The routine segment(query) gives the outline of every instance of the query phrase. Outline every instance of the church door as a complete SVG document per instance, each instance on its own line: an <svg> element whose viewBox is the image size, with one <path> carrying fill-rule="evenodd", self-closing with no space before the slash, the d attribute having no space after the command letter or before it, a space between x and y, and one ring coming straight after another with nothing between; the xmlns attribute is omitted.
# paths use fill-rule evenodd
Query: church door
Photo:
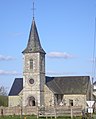
<svg viewBox="0 0 96 119"><path fill-rule="evenodd" d="M28 98L28 106L35 106L36 105L35 102L35 98L32 96Z"/></svg>
<svg viewBox="0 0 96 119"><path fill-rule="evenodd" d="M60 105L61 102L63 102L63 94L57 94L53 95L55 96L55 103L56 105Z"/></svg>

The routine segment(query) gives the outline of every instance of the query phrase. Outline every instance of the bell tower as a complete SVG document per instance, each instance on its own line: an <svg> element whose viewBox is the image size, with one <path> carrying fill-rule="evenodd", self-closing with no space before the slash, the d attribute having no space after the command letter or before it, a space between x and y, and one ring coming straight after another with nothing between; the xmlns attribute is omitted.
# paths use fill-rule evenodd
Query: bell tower
<svg viewBox="0 0 96 119"><path fill-rule="evenodd" d="M44 105L44 92L45 76L45 54L46 54L41 45L37 29L34 17L33 15L32 25L31 26L28 42L26 49L22 52L24 57L24 61L23 74L23 90L22 94L23 102L22 101L24 107L25 106L40 106Z"/></svg>

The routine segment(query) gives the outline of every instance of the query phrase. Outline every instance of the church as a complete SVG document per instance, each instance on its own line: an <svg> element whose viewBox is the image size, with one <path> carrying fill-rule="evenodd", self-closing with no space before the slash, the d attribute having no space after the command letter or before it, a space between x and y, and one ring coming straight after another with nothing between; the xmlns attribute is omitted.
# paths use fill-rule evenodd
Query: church
<svg viewBox="0 0 96 119"><path fill-rule="evenodd" d="M23 51L23 55L24 59L23 60L23 77L21 78L15 78L15 79L9 93L8 98L8 103L9 107L11 107L20 106L22 103L22 106L54 106L58 105L65 106L82 106L83 108L86 107L86 101L89 100L90 100L91 84L90 80L90 76L65 76L59 77L61 76L54 77L46 76L45 73L45 57L46 53L42 47L40 41L38 32L36 24L34 17L33 18L32 23L29 35L27 46Z"/></svg>

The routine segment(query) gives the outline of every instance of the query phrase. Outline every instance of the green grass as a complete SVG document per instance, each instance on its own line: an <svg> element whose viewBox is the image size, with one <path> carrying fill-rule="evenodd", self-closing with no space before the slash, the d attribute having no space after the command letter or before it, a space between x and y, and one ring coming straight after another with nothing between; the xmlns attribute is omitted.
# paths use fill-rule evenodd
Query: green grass
<svg viewBox="0 0 96 119"><path fill-rule="evenodd" d="M27 118L23 118L26 116L21 116L23 117L22 118L19 116L14 116L16 115L12 116L1 116L0 119L33 119L37 119L37 117L33 115L31 116L27 116L25 117ZM57 119L71 119L71 117L57 117ZM73 117L73 119L82 119L82 117ZM96 119L96 114L93 114L93 118L91 119ZM39 119L46 119L45 117L39 117ZM49 117L47 119L56 119L53 117L54 118ZM88 119L89 119L89 118L88 117Z"/></svg>
<svg viewBox="0 0 96 119"><path fill-rule="evenodd" d="M20 116L2 116L4 117L0 117L0 119L21 119ZM26 119L37 119L37 117L35 116L26 116ZM72 119L70 117L59 117L57 119ZM81 119L81 117L74 117L73 119ZM43 117L38 118L41 119L45 119L47 118ZM23 115L22 119L25 119ZM51 119L50 117L48 118L47 119ZM52 119L55 119L54 116Z"/></svg>

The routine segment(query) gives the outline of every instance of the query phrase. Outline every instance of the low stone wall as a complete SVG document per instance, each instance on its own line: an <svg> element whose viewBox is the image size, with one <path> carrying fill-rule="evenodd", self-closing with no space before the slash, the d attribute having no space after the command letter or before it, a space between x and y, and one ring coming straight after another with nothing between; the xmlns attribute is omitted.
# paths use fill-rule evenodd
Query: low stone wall
<svg viewBox="0 0 96 119"><path fill-rule="evenodd" d="M71 116L75 115L76 116L80 116L82 113L82 108L80 107L68 107L66 106L62 107L64 106L52 107L53 106L47 107L39 107L33 106L35 107L0 107L0 116L1 116L5 115L3 116L10 115L33 115L33 114L38 116L36 117L45 116L55 116L53 117L62 116Z"/></svg>
<svg viewBox="0 0 96 119"><path fill-rule="evenodd" d="M36 107L21 107L23 108L19 107L0 107L0 116L5 115L33 115L31 114L37 115L38 112L38 108Z"/></svg>

